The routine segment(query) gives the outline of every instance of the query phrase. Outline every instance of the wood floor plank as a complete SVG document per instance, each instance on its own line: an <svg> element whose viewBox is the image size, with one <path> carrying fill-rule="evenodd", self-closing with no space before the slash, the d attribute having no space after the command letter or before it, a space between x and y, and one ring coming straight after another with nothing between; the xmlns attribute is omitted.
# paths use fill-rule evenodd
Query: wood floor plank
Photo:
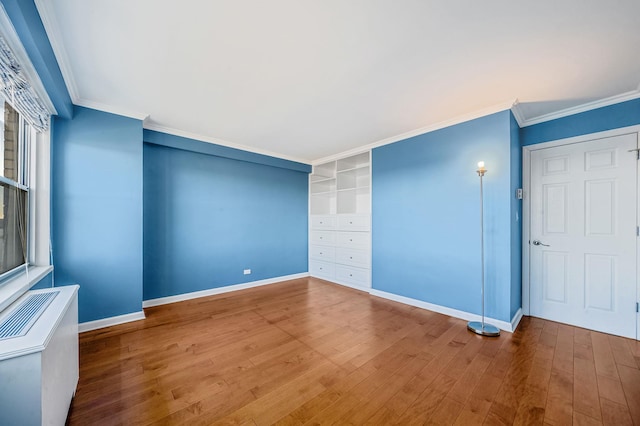
<svg viewBox="0 0 640 426"><path fill-rule="evenodd" d="M618 373L614 356L610 346L608 335L596 332L592 332L592 343L596 373L601 376L606 376L618 380Z"/></svg>
<svg viewBox="0 0 640 426"><path fill-rule="evenodd" d="M635 425L640 425L640 370L625 366L619 365L618 368L620 372L620 377L626 400L632 419Z"/></svg>
<svg viewBox="0 0 640 426"><path fill-rule="evenodd" d="M602 419L599 401L598 389L595 366L592 361L576 358L574 361L575 368L574 373L574 397L573 404L574 410L590 417L598 420Z"/></svg>
<svg viewBox="0 0 640 426"><path fill-rule="evenodd" d="M544 421L549 424L556 425L572 424L573 410L573 372L569 372L561 368L553 368L550 378L546 404Z"/></svg>
<svg viewBox="0 0 640 426"><path fill-rule="evenodd" d="M616 364L634 368L640 368L637 364L630 347L627 342L631 339L621 338L622 337L608 335L610 345Z"/></svg>
<svg viewBox="0 0 640 426"><path fill-rule="evenodd" d="M603 424L607 426L633 426L633 422L626 404L620 404L601 397L601 407L603 418Z"/></svg>
<svg viewBox="0 0 640 426"><path fill-rule="evenodd" d="M514 360L510 366L509 370L505 376L498 394L491 406L488 416L488 421L492 424L496 424L502 422L505 424L511 424L514 422L521 400L525 393L526 381L530 374L542 329L542 323L534 317L529 320L524 322L524 327L520 332L520 336L512 341L512 345L517 345L516 348L511 347L512 350L517 350L519 355Z"/></svg>
<svg viewBox="0 0 640 426"><path fill-rule="evenodd" d="M481 337L467 330L465 321L387 300L313 278L307 278L146 309L148 319L80 334L80 380L68 417L68 425L201 425L224 424L248 425L353 424L386 425L436 424L479 425L545 424L550 425L577 424L640 425L640 344L630 340L530 317L523 318L517 331L495 338Z"/></svg>

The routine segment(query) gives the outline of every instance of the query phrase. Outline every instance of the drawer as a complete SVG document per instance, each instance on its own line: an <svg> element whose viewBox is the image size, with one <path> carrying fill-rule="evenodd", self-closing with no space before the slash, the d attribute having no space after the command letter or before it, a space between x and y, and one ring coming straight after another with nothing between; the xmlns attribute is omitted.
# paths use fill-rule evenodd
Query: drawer
<svg viewBox="0 0 640 426"><path fill-rule="evenodd" d="M333 262L335 257L335 248L330 246L318 246L312 245L309 249L310 258L315 259L324 260L329 262Z"/></svg>
<svg viewBox="0 0 640 426"><path fill-rule="evenodd" d="M338 229L342 230L365 231L370 231L370 215L342 215L338 217Z"/></svg>
<svg viewBox="0 0 640 426"><path fill-rule="evenodd" d="M321 278L332 280L334 279L334 264L326 262L313 260L315 261L310 261L309 266L309 272L311 276Z"/></svg>
<svg viewBox="0 0 640 426"><path fill-rule="evenodd" d="M318 229L320 230L325 229L334 229L336 226L336 221L337 221L335 216L311 216L310 223L312 229Z"/></svg>
<svg viewBox="0 0 640 426"><path fill-rule="evenodd" d="M360 267L369 268L370 264L370 258L368 250L358 250L343 248L337 248L335 252L335 262L338 263Z"/></svg>
<svg viewBox="0 0 640 426"><path fill-rule="evenodd" d="M369 279L370 271L369 269L365 269L345 266L339 265L335 265L335 276L337 281L360 286L366 287L370 287L370 283Z"/></svg>
<svg viewBox="0 0 640 426"><path fill-rule="evenodd" d="M337 239L337 244L343 247L349 248L360 249L367 249L370 244L370 234L362 232L338 232Z"/></svg>
<svg viewBox="0 0 640 426"><path fill-rule="evenodd" d="M334 245L336 241L336 236L334 232L326 231L311 231L310 236L310 243L318 245Z"/></svg>

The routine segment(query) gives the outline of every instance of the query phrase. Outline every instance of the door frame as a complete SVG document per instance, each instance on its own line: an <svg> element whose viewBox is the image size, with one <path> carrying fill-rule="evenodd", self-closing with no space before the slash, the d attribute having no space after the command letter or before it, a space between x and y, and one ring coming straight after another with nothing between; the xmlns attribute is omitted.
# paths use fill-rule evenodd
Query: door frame
<svg viewBox="0 0 640 426"><path fill-rule="evenodd" d="M572 144L576 144L593 140L629 134L637 134L640 144L640 124L621 128L571 137L522 147L522 176L523 194L522 217L522 309L523 315L530 316L530 247L531 205L530 201L531 179L531 153L538 150ZM636 283L636 299L640 299L640 238L637 238ZM639 171L637 187L638 194L637 199L636 223L640 226L640 173ZM640 339L640 317L637 317L636 334L636 339Z"/></svg>

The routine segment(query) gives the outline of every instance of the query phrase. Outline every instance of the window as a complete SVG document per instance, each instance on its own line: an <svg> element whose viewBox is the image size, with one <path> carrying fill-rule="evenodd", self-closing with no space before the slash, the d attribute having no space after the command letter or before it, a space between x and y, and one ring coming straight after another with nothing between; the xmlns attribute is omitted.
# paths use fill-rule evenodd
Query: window
<svg viewBox="0 0 640 426"><path fill-rule="evenodd" d="M30 233L29 220L29 181L30 149L33 132L31 127L9 103L5 102L3 106L3 117L4 131L0 138L0 279L10 275L28 265Z"/></svg>

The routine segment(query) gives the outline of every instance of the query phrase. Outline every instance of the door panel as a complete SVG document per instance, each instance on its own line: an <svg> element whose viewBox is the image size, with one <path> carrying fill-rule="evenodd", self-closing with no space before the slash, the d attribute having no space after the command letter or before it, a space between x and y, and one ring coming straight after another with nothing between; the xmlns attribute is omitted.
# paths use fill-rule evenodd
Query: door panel
<svg viewBox="0 0 640 426"><path fill-rule="evenodd" d="M543 295L544 301L565 304L567 303L567 253L561 252L555 252L550 250L543 253L543 275L542 273L544 291Z"/></svg>
<svg viewBox="0 0 640 426"><path fill-rule="evenodd" d="M530 309L531 315L618 335L636 338L638 320L636 312L637 290L637 239L636 235L637 181L637 160L634 152L627 152L637 148L637 133L531 151L531 242L538 240L540 245L530 245Z"/></svg>

